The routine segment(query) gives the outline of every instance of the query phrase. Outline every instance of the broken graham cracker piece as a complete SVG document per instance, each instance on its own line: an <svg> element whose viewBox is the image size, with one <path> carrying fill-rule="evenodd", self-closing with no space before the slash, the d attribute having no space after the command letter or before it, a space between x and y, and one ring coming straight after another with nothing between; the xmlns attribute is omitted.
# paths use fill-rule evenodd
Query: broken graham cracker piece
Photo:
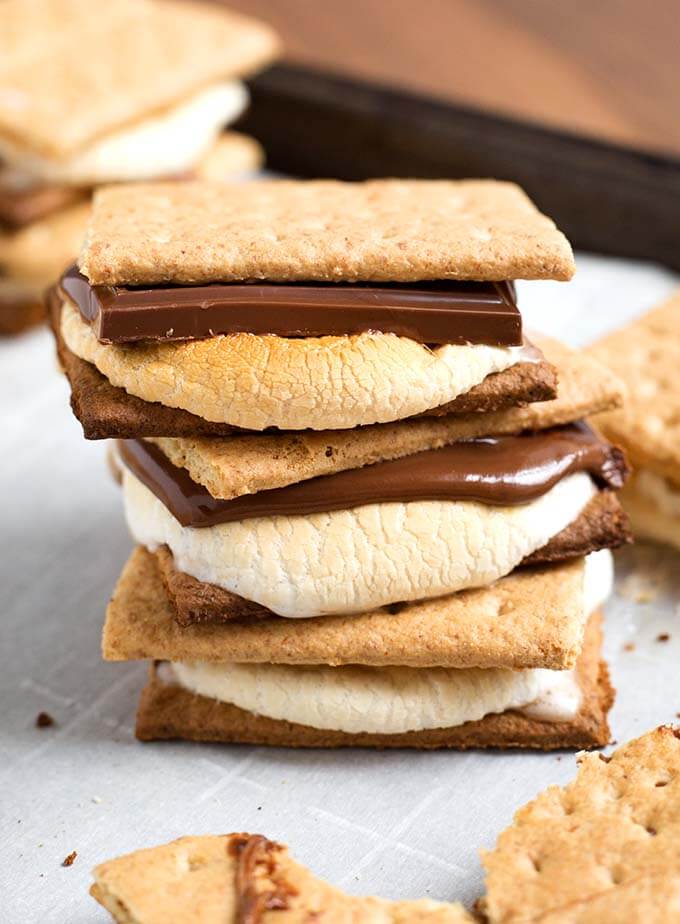
<svg viewBox="0 0 680 924"><path fill-rule="evenodd" d="M618 749L610 759L599 755L581 755L577 780L563 788L552 787L517 813L514 825L501 834L496 849L484 854L488 895L479 903L489 924L586 924L676 921L680 913L680 873L677 846L679 818L680 731L666 725ZM91 894L124 924L166 924L168 907L180 913L172 921L197 924L196 899L200 895L202 907L221 916L200 918L206 924L225 921L244 924L244 908L259 910L261 923L271 920L263 906L278 896L280 904L289 903L287 920L295 921L304 908L304 921L322 910L343 920L402 923L413 921L452 922L472 920L460 906L425 903L383 903L378 899L350 899L319 880L292 860L286 850L258 835L237 834L220 837L189 837L112 860L97 867ZM381 913L378 918L364 918L369 908ZM272 921L278 920L286 908L271 912Z"/></svg>
<svg viewBox="0 0 680 924"><path fill-rule="evenodd" d="M487 877L487 894L482 907L491 924L513 924L517 922L548 922L552 924L591 924L595 922L674 921L680 917L680 860L677 847L680 836L680 730L665 726L620 747L612 756L582 755L577 778L564 788L552 786L516 814L513 825L500 835L496 848L483 856Z"/></svg>
<svg viewBox="0 0 680 924"><path fill-rule="evenodd" d="M614 698L606 667L599 657L601 642L600 617L597 613L589 621L582 650L575 669L582 696L581 708L573 719L565 722L542 722L513 711L487 715L483 719L458 726L394 734L352 733L324 730L254 714L229 704L191 693L177 685L164 682L153 665L149 681L142 693L137 716L136 735L141 740L178 739L296 747L351 747L432 749L437 748L531 748L548 750L559 748L587 748L606 744L610 738L606 716Z"/></svg>
<svg viewBox="0 0 680 924"><path fill-rule="evenodd" d="M636 466L648 467L680 488L680 388L678 384L678 369L680 365L680 290L663 304L627 326L605 337L590 348L591 355L607 366L627 384L629 392L624 407L597 417L595 423L611 439L621 443Z"/></svg>
<svg viewBox="0 0 680 924"><path fill-rule="evenodd" d="M165 589L156 558L144 548L136 548L125 566L107 610L102 642L103 657L107 660L142 659L297 664L362 664L376 666L447 667L572 668L583 643L585 615L583 604L583 560L515 572L490 586L404 606L382 608L369 613L301 619L265 618L243 622L178 626L175 611Z"/></svg>
<svg viewBox="0 0 680 924"><path fill-rule="evenodd" d="M559 279L570 279L575 270L570 245L551 220L540 213L519 186L491 180L375 180L357 183L281 180L226 187L207 183L122 185L97 191L87 238L78 265L92 284L180 284L256 279L275 281L377 281Z"/></svg>
<svg viewBox="0 0 680 924"><path fill-rule="evenodd" d="M152 440L176 466L186 468L194 481L205 486L214 497L228 499L245 494L283 486L308 479L444 446L460 440L520 433L529 430L540 430L572 422L620 405L623 399L623 388L618 379L593 359L558 342L544 337L533 337L534 341L557 371L559 386L557 399L482 414L451 415L440 419L422 417L386 424L379 424L350 430L292 433L234 435L225 439L180 437L174 438L168 434L154 435Z"/></svg>
<svg viewBox="0 0 680 924"><path fill-rule="evenodd" d="M180 0L108 0L94 14L90 0L6 0L0 7L0 86L5 92L0 97L0 138L13 146L56 158L64 158L122 126L133 124L213 83L252 73L271 61L278 49L278 40L268 25L208 3L191 3ZM21 107L11 101L21 98Z"/></svg>
<svg viewBox="0 0 680 924"><path fill-rule="evenodd" d="M175 568L173 556L167 546L163 546L154 553L162 580L178 624L184 626L200 623L223 623L234 619L277 618L266 607L212 584L205 583ZM615 493L603 490L595 495L575 521L550 540L547 545L528 556L521 564L532 565L559 562L586 555L597 550L617 547L631 540L627 519Z"/></svg>
<svg viewBox="0 0 680 924"><path fill-rule="evenodd" d="M333 922L351 921L355 924L406 924L415 920L430 924L471 924L474 920L460 904L445 904L426 899L411 901L391 901L379 898L350 896L318 878L291 857L286 848L260 835L232 834L221 836L184 837L161 846L138 851L101 864L93 872L95 882L90 891L93 897L110 912L118 924L220 924L274 924L283 918L287 924L309 924L314 920Z"/></svg>

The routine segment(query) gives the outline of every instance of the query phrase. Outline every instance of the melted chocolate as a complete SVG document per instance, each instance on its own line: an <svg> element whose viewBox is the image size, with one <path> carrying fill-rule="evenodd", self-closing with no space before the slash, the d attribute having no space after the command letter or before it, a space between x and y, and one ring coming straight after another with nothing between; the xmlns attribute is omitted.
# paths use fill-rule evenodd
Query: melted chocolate
<svg viewBox="0 0 680 924"><path fill-rule="evenodd" d="M256 517L280 515L301 515L347 509L378 502L428 500L471 500L493 505L522 505L537 499L567 475L581 471L587 472L603 487L620 488L628 471L622 451L602 440L586 424L575 424L532 434L464 441L439 449L420 452L392 461L386 461L228 500L214 499L206 488L192 480L187 469L175 467L154 444L140 440L122 440L118 443L122 461L161 501L183 526L204 527Z"/></svg>
<svg viewBox="0 0 680 924"><path fill-rule="evenodd" d="M375 285L363 283L306 283L302 284L218 283L209 285L140 287L94 286L73 265L61 278L61 289L74 302L101 342L120 343L142 340L192 340L242 332L289 337L343 336L371 331L390 332L425 344L469 343L511 346L522 345L522 325L512 282L424 282L416 284Z"/></svg>

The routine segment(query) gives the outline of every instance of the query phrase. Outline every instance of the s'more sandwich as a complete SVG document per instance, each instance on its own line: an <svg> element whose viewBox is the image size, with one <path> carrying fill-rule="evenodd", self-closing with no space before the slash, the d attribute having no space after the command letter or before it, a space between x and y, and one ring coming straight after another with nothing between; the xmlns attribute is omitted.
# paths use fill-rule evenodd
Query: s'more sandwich
<svg viewBox="0 0 680 924"><path fill-rule="evenodd" d="M567 240L516 186L492 181L383 181L361 183L276 181L227 187L201 183L125 186L98 191L80 261L52 292L53 321L76 412L89 436L114 438L128 523L137 545L109 605L103 642L106 659L144 658L154 662L138 715L137 736L312 746L431 747L586 747L606 742L611 690L600 656L599 611L611 588L610 549L627 540L627 525L616 496L627 472L623 453L591 430L582 419L620 403L619 381L596 362L551 341L527 339L516 300L515 279L570 278L574 264Z"/></svg>
<svg viewBox="0 0 680 924"><path fill-rule="evenodd" d="M237 119L249 102L243 78L270 62L277 50L278 42L268 26L206 3L177 0L108 0L95 10L90 0L5 0L0 6L0 331L14 332L43 317L42 292L76 256L84 235L86 203L94 186L105 183L171 177L221 178L254 170L261 164L262 153L256 141L234 132L222 133L223 127Z"/></svg>
<svg viewBox="0 0 680 924"><path fill-rule="evenodd" d="M621 497L637 537L669 544L680 549L680 390L677 384L677 371L680 364L680 293L676 293L664 303L627 326L605 337L592 347L592 354L616 373L629 389L624 407L597 417L596 422L601 431L624 446L633 466L633 474Z"/></svg>

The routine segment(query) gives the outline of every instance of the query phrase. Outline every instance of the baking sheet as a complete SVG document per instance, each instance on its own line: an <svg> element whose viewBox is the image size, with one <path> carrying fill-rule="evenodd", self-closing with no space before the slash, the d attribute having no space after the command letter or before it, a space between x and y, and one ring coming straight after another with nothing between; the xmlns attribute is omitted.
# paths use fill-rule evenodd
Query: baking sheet
<svg viewBox="0 0 680 924"><path fill-rule="evenodd" d="M477 848L490 846L515 809L549 784L566 782L574 773L573 754L369 752L314 752L174 743L138 744L133 737L134 711L145 673L144 664L103 664L99 656L99 639L104 607L130 548L118 493L104 463L105 444L85 442L68 408L68 387L56 369L52 341L46 330L0 344L0 419L2 423L2 551L0 565L0 921L90 924L110 920L88 895L91 868L103 859L189 833L261 832L290 844L297 858L349 892L473 901L483 890ZM680 714L680 612L680 556L648 545L617 555L618 592L607 608L607 651L619 695L612 716L613 736L621 742ZM581 255L573 283L521 283L520 297L527 323L579 346L652 306L678 285L678 278L654 266ZM48 711L58 723L53 728L35 728L38 712ZM60 863L74 849L79 855L69 869Z"/></svg>

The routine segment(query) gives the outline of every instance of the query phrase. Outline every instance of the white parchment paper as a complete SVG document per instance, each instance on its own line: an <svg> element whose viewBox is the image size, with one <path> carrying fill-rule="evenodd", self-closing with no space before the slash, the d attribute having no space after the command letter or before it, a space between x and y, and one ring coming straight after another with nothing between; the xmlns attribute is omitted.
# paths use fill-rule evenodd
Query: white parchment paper
<svg viewBox="0 0 680 924"><path fill-rule="evenodd" d="M549 784L566 782L575 773L572 754L303 751L164 743L141 745L132 736L136 702L146 674L144 664L103 664L98 651L103 610L130 547L117 490L104 464L104 443L86 443L68 407L68 388L56 368L51 336L43 331L0 345L0 419L2 429L0 523L0 920L6 924L92 924L109 919L88 895L91 867L104 859L186 834L256 831L289 843L299 859L349 892L473 901L483 889L478 847L490 847L517 807ZM619 592L608 606L606 648L619 694L612 718L614 737L621 742L680 714L680 557L670 551L641 546L617 556ZM521 284L520 297L527 323L579 346L649 308L672 290L679 280L655 266L582 256L574 282ZM36 715L44 709L58 724L42 730L34 727ZM70 869L60 863L73 849L79 854Z"/></svg>

